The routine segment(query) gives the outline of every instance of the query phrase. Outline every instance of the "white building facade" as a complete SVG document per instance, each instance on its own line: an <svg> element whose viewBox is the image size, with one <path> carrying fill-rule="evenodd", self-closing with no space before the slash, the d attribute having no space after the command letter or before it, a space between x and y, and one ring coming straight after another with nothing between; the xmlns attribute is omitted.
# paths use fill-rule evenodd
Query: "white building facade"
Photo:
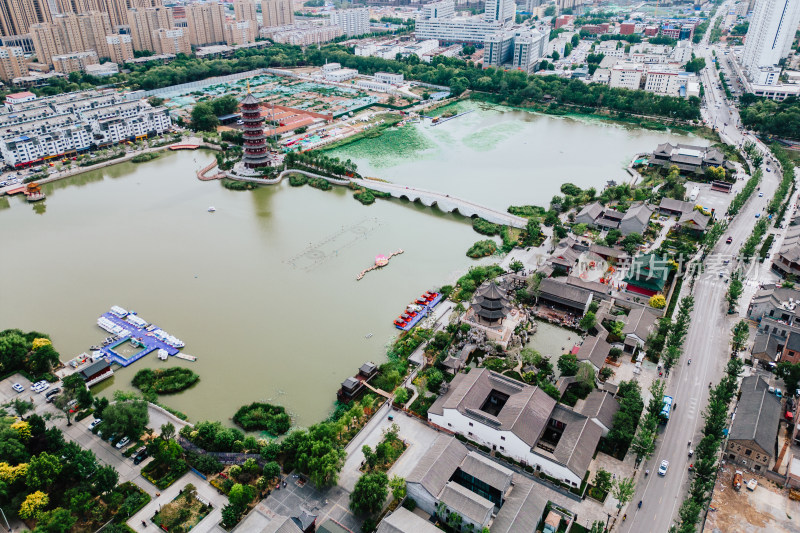
<svg viewBox="0 0 800 533"><path fill-rule="evenodd" d="M760 0L754 4L752 17L746 37L742 59L742 65L750 81L755 84L764 85L773 85L778 83L780 72L779 62L788 55L796 32L800 23L800 0Z"/></svg>
<svg viewBox="0 0 800 533"><path fill-rule="evenodd" d="M351 37L358 36L370 33L370 17L368 8L365 7L361 8L355 8L351 9L337 10L331 13L330 18L331 25L340 27L344 35Z"/></svg>

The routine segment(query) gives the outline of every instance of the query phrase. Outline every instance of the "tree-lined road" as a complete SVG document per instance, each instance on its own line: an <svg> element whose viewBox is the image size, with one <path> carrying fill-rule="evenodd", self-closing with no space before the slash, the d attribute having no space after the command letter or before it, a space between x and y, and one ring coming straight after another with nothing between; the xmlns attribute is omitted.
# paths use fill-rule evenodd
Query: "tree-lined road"
<svg viewBox="0 0 800 533"><path fill-rule="evenodd" d="M702 414L708 400L709 382L717 383L723 374L729 355L730 332L733 322L727 313L725 298L728 285L717 273L720 268L729 268L711 256L706 262L707 267L716 266L717 270L699 276L692 291L687 279L682 288L682 296L692 293L695 304L681 359L672 372L667 385L666 393L674 398L677 406L659 437L655 455L641 467L651 471L650 477L641 477L628 512L628 519L620 524L619 530L625 533L653 532L666 533L678 517L678 510L686 496L690 480L688 469L691 460L688 456L688 442L692 441L692 448L700 440L703 421ZM736 108L728 104L722 90L717 88L719 81L718 73L712 63L706 36L702 42L694 47L696 55L706 57L707 66L702 74L705 87L706 107L703 112L704 119L710 127L716 121L725 141L738 146L747 141L755 142L761 151L766 153L764 167L773 160L764 145L735 127L739 120ZM753 230L756 220L755 215L763 211L777 188L780 174L776 172L765 172L760 187L763 197L753 194L710 253L716 256L735 256ZM658 465L666 458L670 465L666 477L657 476ZM719 7L717 15L727 12L727 3ZM640 511L635 507L639 500L643 502ZM732 237L732 244L726 244L727 237Z"/></svg>

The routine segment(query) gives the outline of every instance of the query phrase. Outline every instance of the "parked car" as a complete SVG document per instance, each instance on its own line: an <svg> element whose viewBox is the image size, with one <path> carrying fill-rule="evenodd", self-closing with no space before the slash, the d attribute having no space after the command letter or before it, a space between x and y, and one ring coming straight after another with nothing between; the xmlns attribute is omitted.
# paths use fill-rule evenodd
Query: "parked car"
<svg viewBox="0 0 800 533"><path fill-rule="evenodd" d="M20 384L19 383L15 383L12 385L12 389L18 393L20 393L24 392L24 387Z"/></svg>
<svg viewBox="0 0 800 533"><path fill-rule="evenodd" d="M134 464L137 465L144 461L149 455L146 449L147 448L141 448L135 455L133 459Z"/></svg>
<svg viewBox="0 0 800 533"><path fill-rule="evenodd" d="M126 436L127 437L124 437L117 443L115 447L118 449L120 449L130 443L130 439Z"/></svg>
<svg viewBox="0 0 800 533"><path fill-rule="evenodd" d="M61 392L60 388L56 387L45 394L46 397L48 402L52 402L57 395Z"/></svg>
<svg viewBox="0 0 800 533"><path fill-rule="evenodd" d="M35 391L39 393L43 393L46 390L50 388L50 384L47 382L45 382L41 384Z"/></svg>
<svg viewBox="0 0 800 533"><path fill-rule="evenodd" d="M662 460L659 467L658 471L658 475L663 476L665 476L668 470L669 465L669 461L667 460Z"/></svg>
<svg viewBox="0 0 800 533"><path fill-rule="evenodd" d="M41 387L46 382L45 380L41 380L31 385L31 389L35 391Z"/></svg>
<svg viewBox="0 0 800 533"><path fill-rule="evenodd" d="M776 397L781 398L782 398L782 391L780 388L776 388L774 393Z"/></svg>
<svg viewBox="0 0 800 533"><path fill-rule="evenodd" d="M91 432L96 427L102 422L102 419L95 419L89 424L88 428Z"/></svg>

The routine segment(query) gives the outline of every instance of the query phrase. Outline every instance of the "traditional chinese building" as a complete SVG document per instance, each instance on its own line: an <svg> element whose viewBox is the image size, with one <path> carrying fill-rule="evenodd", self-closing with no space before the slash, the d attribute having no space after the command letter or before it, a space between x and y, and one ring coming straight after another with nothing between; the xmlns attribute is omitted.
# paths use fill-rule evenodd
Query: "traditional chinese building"
<svg viewBox="0 0 800 533"><path fill-rule="evenodd" d="M268 150L263 125L265 120L261 114L260 101L251 94L248 89L248 93L240 103L242 113L243 129L243 156L242 161L245 167L251 169L270 165L269 164Z"/></svg>

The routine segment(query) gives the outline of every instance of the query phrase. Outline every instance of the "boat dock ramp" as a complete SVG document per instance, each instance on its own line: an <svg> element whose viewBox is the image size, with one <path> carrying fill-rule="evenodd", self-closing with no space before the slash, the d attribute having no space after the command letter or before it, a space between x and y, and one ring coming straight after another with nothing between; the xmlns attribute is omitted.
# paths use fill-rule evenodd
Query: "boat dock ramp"
<svg viewBox="0 0 800 533"><path fill-rule="evenodd" d="M443 118L439 118L439 120L432 120L430 126L437 126L442 124L450 120L452 120L473 112L475 110L469 110L449 117Z"/></svg>

